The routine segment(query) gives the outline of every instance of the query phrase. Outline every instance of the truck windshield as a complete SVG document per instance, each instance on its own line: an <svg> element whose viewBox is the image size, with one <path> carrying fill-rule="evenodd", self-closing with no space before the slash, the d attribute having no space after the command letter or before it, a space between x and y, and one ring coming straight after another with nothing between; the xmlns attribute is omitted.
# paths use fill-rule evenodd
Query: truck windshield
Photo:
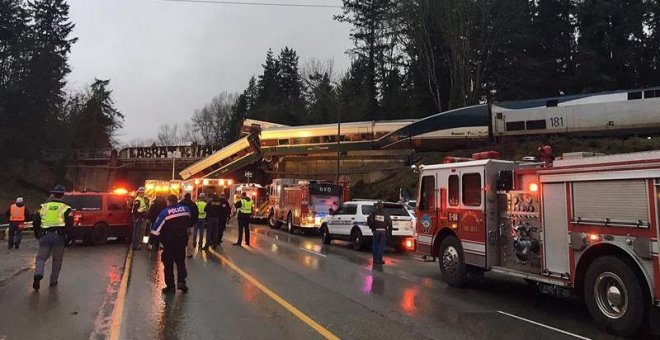
<svg viewBox="0 0 660 340"><path fill-rule="evenodd" d="M75 210L80 211L98 211L102 209L102 195L65 195L62 200L66 204L70 206Z"/></svg>

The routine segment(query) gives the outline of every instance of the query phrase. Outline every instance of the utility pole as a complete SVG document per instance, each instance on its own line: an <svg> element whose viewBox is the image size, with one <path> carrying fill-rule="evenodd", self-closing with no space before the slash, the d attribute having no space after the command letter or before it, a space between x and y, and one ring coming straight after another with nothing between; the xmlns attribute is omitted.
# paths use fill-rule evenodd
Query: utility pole
<svg viewBox="0 0 660 340"><path fill-rule="evenodd" d="M337 114L337 152L336 173L336 180L338 184L340 177L340 159L341 151L340 147L341 135L341 111L338 107Z"/></svg>

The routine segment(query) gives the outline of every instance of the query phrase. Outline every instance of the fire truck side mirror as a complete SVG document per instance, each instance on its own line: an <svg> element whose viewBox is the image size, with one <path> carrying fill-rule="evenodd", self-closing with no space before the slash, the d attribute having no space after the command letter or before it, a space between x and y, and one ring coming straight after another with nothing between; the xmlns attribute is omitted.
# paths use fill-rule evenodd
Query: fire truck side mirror
<svg viewBox="0 0 660 340"><path fill-rule="evenodd" d="M498 172L497 189L499 191L509 191L513 189L513 171L511 170L502 170Z"/></svg>

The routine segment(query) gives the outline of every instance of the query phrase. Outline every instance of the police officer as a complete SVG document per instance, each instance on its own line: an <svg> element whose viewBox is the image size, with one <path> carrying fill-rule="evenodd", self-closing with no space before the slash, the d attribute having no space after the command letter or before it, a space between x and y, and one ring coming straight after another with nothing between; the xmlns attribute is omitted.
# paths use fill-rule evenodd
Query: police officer
<svg viewBox="0 0 660 340"><path fill-rule="evenodd" d="M372 248L373 264L384 264L383 257L388 232L392 230L392 221L390 215L384 211L384 203L380 201L375 205L376 209L367 217L367 224L373 233Z"/></svg>
<svg viewBox="0 0 660 340"><path fill-rule="evenodd" d="M244 191L241 196L241 200L237 202L235 206L238 211L238 241L232 245L239 246L242 244L243 233L245 233L245 245L250 247L250 233L249 226L250 218L252 214L253 210L253 204L249 196Z"/></svg>
<svg viewBox="0 0 660 340"><path fill-rule="evenodd" d="M33 224L35 236L39 241L39 246L36 258L36 265L33 284L33 288L37 291L40 287L40 281L44 278L45 263L52 254L52 267L50 279L50 287L57 286L59 274L63 260L65 243L72 238L73 226L73 219L71 207L61 201L66 189L61 185L57 185L51 192L53 196L52 200L42 204L39 213L35 218Z"/></svg>
<svg viewBox="0 0 660 340"><path fill-rule="evenodd" d="M206 244L204 248L206 251L210 246L215 248L218 244L222 242L222 235L228 219L231 214L231 206L224 196L224 194L219 198L215 193L212 199L206 207L207 218L208 224L207 223Z"/></svg>
<svg viewBox="0 0 660 340"><path fill-rule="evenodd" d="M188 235L190 236L193 230L193 226L198 222L198 218L199 212L196 204L192 201L190 193L186 193L183 200L181 200L180 204L185 206L189 209L191 216L191 220L192 224L189 226ZM193 254L194 246L192 238L189 237L186 249L187 256L192 258Z"/></svg>
<svg viewBox="0 0 660 340"><path fill-rule="evenodd" d="M150 230L152 234L159 236L160 241L163 245L163 250L161 258L164 264L164 276L166 287L162 289L162 293L174 293L176 288L185 292L189 290L186 284L187 274L185 261L186 253L186 248L189 236L188 232L192 225L191 213L188 207L182 204L177 204L177 198L174 194L167 197L168 207L161 212ZM177 270L177 285L175 285L174 276L174 264L176 264Z"/></svg>
<svg viewBox="0 0 660 340"><path fill-rule="evenodd" d="M141 250L141 239L144 230L144 226L149 208L148 198L144 197L145 191L144 187L140 187L137 191L137 195L134 201L132 209L132 214L134 226L133 233L133 242L132 246L133 250Z"/></svg>
<svg viewBox="0 0 660 340"><path fill-rule="evenodd" d="M200 249L202 246L204 235L204 231L207 225L207 214L205 209L207 205L205 192L204 194L203 192L199 194L196 204L198 211L198 220L195 224L193 229L192 240L192 244L193 248L196 244ZM197 236L199 233L199 241L197 241ZM207 239L207 245L209 242L207 237ZM207 233L208 236L208 230Z"/></svg>
<svg viewBox="0 0 660 340"><path fill-rule="evenodd" d="M22 236L22 228L24 222L28 221L30 215L29 210L25 207L24 202L22 197L18 197L15 202L15 203L10 206L6 213L6 215L9 220L9 230L8 245L9 249L15 248L19 249Z"/></svg>

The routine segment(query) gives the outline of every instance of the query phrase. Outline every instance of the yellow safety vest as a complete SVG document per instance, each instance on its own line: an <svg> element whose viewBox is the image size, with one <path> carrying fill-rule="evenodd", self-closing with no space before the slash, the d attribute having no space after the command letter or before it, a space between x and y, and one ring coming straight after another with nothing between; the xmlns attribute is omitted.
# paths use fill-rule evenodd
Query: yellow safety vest
<svg viewBox="0 0 660 340"><path fill-rule="evenodd" d="M41 221L41 228L46 229L54 227L65 227L65 212L71 207L61 202L49 202L41 205L40 213Z"/></svg>
<svg viewBox="0 0 660 340"><path fill-rule="evenodd" d="M250 201L243 199L241 199L241 203L240 212L243 214L251 214L252 212L252 208L253 204L251 200Z"/></svg>
<svg viewBox="0 0 660 340"><path fill-rule="evenodd" d="M206 218L206 214L205 209L207 203L206 202L202 200L203 201L199 201L195 204L197 205L199 214L198 215L199 218L202 219Z"/></svg>
<svg viewBox="0 0 660 340"><path fill-rule="evenodd" d="M139 202L139 206L137 210L140 214L141 213L147 212L148 208L148 206L145 198L143 197L138 196L135 200Z"/></svg>

